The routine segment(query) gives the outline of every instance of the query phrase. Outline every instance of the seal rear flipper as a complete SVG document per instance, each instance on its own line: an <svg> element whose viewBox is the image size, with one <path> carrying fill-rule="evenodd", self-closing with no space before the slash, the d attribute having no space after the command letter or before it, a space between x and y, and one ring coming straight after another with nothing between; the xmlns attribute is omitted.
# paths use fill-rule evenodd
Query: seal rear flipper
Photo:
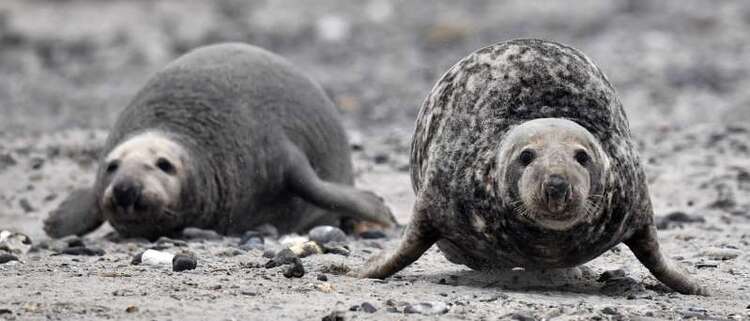
<svg viewBox="0 0 750 321"><path fill-rule="evenodd" d="M54 238L59 238L70 235L83 235L94 230L104 223L104 219L97 205L96 196L92 188L76 189L59 205L57 209L53 210L44 221L44 229L47 235Z"/></svg>
<svg viewBox="0 0 750 321"><path fill-rule="evenodd" d="M710 291L705 287L701 285L686 274L675 262L664 256L660 250L656 232L656 228L653 224L649 224L638 231L630 238L624 242L631 250L643 265L660 281L672 289L683 294L701 295L708 296Z"/></svg>
<svg viewBox="0 0 750 321"><path fill-rule="evenodd" d="M396 226L396 221L390 210L385 204L382 198L371 192L357 189L352 186L324 181L319 178L311 166L306 156L292 144L288 142L289 157L290 161L285 176L287 186L297 195L307 201L319 207L327 210L346 213L351 218L379 223L387 227Z"/></svg>
<svg viewBox="0 0 750 321"><path fill-rule="evenodd" d="M355 273L355 277L383 279L393 275L414 262L426 252L433 244L439 240L439 234L432 226L429 219L429 206L423 197L415 206L414 214L404 233L399 245L395 251L389 254L382 253L370 259L360 271Z"/></svg>

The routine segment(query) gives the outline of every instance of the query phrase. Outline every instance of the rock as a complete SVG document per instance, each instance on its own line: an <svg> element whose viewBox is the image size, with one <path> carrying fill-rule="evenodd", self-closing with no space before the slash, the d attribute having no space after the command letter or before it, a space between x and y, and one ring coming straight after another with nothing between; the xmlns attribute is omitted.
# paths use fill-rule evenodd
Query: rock
<svg viewBox="0 0 750 321"><path fill-rule="evenodd" d="M246 231L241 238L239 244L241 248L246 249L263 249L265 242L264 238L260 232L251 230L252 231Z"/></svg>
<svg viewBox="0 0 750 321"><path fill-rule="evenodd" d="M145 252L146 251L141 251L134 256L131 261L131 265L140 265L142 262L142 257Z"/></svg>
<svg viewBox="0 0 750 321"><path fill-rule="evenodd" d="M57 254L73 255L90 256L101 256L105 254L105 252L103 249L94 247L78 246L70 247L64 249Z"/></svg>
<svg viewBox="0 0 750 321"><path fill-rule="evenodd" d="M265 264L265 268L273 268L284 265L291 264L296 260L300 259L299 258L296 253L289 249L284 249L279 251L276 255Z"/></svg>
<svg viewBox="0 0 750 321"><path fill-rule="evenodd" d="M317 280L325 282L329 281L328 280L328 278L326 274L318 274L317 279Z"/></svg>
<svg viewBox="0 0 750 321"><path fill-rule="evenodd" d="M18 257L17 257L14 255L6 253L0 253L0 264L4 264L13 261L19 261Z"/></svg>
<svg viewBox="0 0 750 321"><path fill-rule="evenodd" d="M611 307L604 307L601 311L602 313L610 315L618 315L619 313L615 308Z"/></svg>
<svg viewBox="0 0 750 321"><path fill-rule="evenodd" d="M609 270L602 273L597 280L599 282L605 282L611 279L618 278L622 278L626 276L625 271L621 269L618 269L614 270Z"/></svg>
<svg viewBox="0 0 750 321"><path fill-rule="evenodd" d="M168 265L172 264L175 257L173 254L152 249L148 249L140 254L140 263L146 265L158 266L163 265ZM137 256L133 258L133 262L136 261Z"/></svg>
<svg viewBox="0 0 750 321"><path fill-rule="evenodd" d="M291 246L288 249L295 253L299 258L303 258L311 255L320 254L324 254L323 248L313 241L309 241L304 243Z"/></svg>
<svg viewBox="0 0 750 321"><path fill-rule="evenodd" d="M182 232L182 237L188 240L221 240L223 237L216 232L211 230L207 230L191 227L187 227Z"/></svg>
<svg viewBox="0 0 750 321"><path fill-rule="evenodd" d="M337 227L331 226L317 226L309 231L308 236L311 241L314 241L321 245L333 242L346 242L347 238L346 234L342 230Z"/></svg>
<svg viewBox="0 0 750 321"><path fill-rule="evenodd" d="M139 311L138 307L134 305L128 305L125 310L127 314L128 313L134 313Z"/></svg>
<svg viewBox="0 0 750 321"><path fill-rule="evenodd" d="M388 162L390 158L388 154L382 153L378 153L373 157L373 161L377 164L383 164Z"/></svg>
<svg viewBox="0 0 750 321"><path fill-rule="evenodd" d="M333 264L325 265L321 268L320 272L335 275L344 275L350 272L351 268L348 266L342 263L338 264L334 263Z"/></svg>
<svg viewBox="0 0 750 321"><path fill-rule="evenodd" d="M184 252L176 254L172 260L173 272L179 272L187 270L194 270L197 266L197 258L191 253Z"/></svg>
<svg viewBox="0 0 750 321"><path fill-rule="evenodd" d="M0 233L0 249L14 254L26 254L31 250L32 246L32 242L30 238L26 235L5 230L1 230Z"/></svg>
<svg viewBox="0 0 750 321"><path fill-rule="evenodd" d="M343 315L343 312L339 311L334 311L322 318L322 321L344 321L345 319Z"/></svg>
<svg viewBox="0 0 750 321"><path fill-rule="evenodd" d="M325 244L320 246L324 254L335 254L339 255L348 256L351 254L350 250L344 246L338 246L330 244Z"/></svg>
<svg viewBox="0 0 750 321"><path fill-rule="evenodd" d="M386 238L387 235L383 231L379 230L367 230L363 232L358 235L363 239L377 239Z"/></svg>
<svg viewBox="0 0 750 321"><path fill-rule="evenodd" d="M287 234L289 235L285 235L279 239L279 243L282 245L287 246L304 243L309 241L309 239L308 238L304 236L300 236L296 234Z"/></svg>
<svg viewBox="0 0 750 321"><path fill-rule="evenodd" d="M324 283L318 284L317 283L316 288L320 291L324 293L331 293L335 292L335 288L332 284L327 282L322 282Z"/></svg>
<svg viewBox="0 0 750 321"><path fill-rule="evenodd" d="M292 263L290 267L289 267L284 271L283 275L288 278L301 278L305 273L304 267L301 262L300 258L295 258Z"/></svg>
<svg viewBox="0 0 750 321"><path fill-rule="evenodd" d="M375 306L368 302L365 302L361 304L361 310L367 313L373 313L377 311L377 309Z"/></svg>
<svg viewBox="0 0 750 321"><path fill-rule="evenodd" d="M680 227L685 224L692 223L703 223L706 221L703 217L695 215L690 215L684 212L678 211L670 213L664 216L658 216L655 218L657 229L669 229L677 227Z"/></svg>
<svg viewBox="0 0 750 321"><path fill-rule="evenodd" d="M404 310L405 313L413 313L425 315L434 315L447 313L449 309L446 303L440 302L427 302L423 303L413 304L407 306Z"/></svg>
<svg viewBox="0 0 750 321"><path fill-rule="evenodd" d="M741 251L736 249L724 248L711 247L706 249L701 252L701 256L703 256L713 260L718 260L722 261L734 259L743 253Z"/></svg>
<svg viewBox="0 0 750 321"><path fill-rule="evenodd" d="M718 267L718 263L714 261L700 261L695 264L696 268L700 269L705 268L716 268Z"/></svg>
<svg viewBox="0 0 750 321"><path fill-rule="evenodd" d="M12 314L12 311L10 309L4 308L0 308L0 315L8 314Z"/></svg>
<svg viewBox="0 0 750 321"><path fill-rule="evenodd" d="M23 209L25 213L28 213L36 211L36 210L31 204L28 199L24 198L21 198L19 201L19 206Z"/></svg>
<svg viewBox="0 0 750 321"><path fill-rule="evenodd" d="M604 285L600 288L600 293L610 296L624 296L631 295L644 292L645 290L644 286L640 283L633 279L625 276L626 277L613 277L606 280Z"/></svg>
<svg viewBox="0 0 750 321"><path fill-rule="evenodd" d="M31 160L31 168L34 170L38 170L42 168L44 164L45 160L43 158L39 157L33 157Z"/></svg>
<svg viewBox="0 0 750 321"><path fill-rule="evenodd" d="M508 319L510 320L523 321L535 321L536 319L534 316L527 312L516 312L505 315L499 319L503 320Z"/></svg>

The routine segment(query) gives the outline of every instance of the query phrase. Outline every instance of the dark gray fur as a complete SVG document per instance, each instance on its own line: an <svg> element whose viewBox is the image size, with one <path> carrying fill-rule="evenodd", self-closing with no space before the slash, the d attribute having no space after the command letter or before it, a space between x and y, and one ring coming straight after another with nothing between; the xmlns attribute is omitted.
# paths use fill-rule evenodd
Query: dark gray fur
<svg viewBox="0 0 750 321"><path fill-rule="evenodd" d="M262 49L243 44L221 44L198 48L172 62L149 80L119 117L107 140L102 155L106 155L121 142L141 132L157 130L167 134L190 151L191 176L183 185L178 215L174 217L145 218L138 227L122 228L115 226L121 234L152 237L172 233L189 226L215 230L224 234L236 234L264 223L272 223L283 233L304 230L319 224L338 224L342 216L392 223L392 216L380 198L371 193L354 189L349 146L335 108L319 86L282 58ZM100 198L107 184L104 175L106 164L100 163L94 188L75 193L47 220L45 228L50 235L83 234L95 228L106 218L99 215L98 222L92 223L91 213L99 210L91 201ZM81 224L71 223L85 216Z"/></svg>
<svg viewBox="0 0 750 321"><path fill-rule="evenodd" d="M383 278L395 273L415 260L435 242L450 261L478 269L512 268L541 269L572 267L589 261L621 242L625 242L658 279L682 293L707 294L706 290L677 269L659 251L646 179L630 132L626 115L613 87L601 71L580 51L558 43L529 39L520 39L488 46L469 55L450 68L435 85L419 111L412 143L411 166L412 183L417 199L412 220L399 247L394 254L368 265L361 276ZM593 221L580 223L569 230L559 231L542 228L522 219L512 204L518 200L519 189L511 187L508 195L501 195L497 176L497 153L506 133L519 124L538 118L564 118L582 125L598 140L611 162L609 176L602 180L606 185L592 183L592 190L601 195ZM479 232L471 221L474 216L482 217L487 226Z"/></svg>

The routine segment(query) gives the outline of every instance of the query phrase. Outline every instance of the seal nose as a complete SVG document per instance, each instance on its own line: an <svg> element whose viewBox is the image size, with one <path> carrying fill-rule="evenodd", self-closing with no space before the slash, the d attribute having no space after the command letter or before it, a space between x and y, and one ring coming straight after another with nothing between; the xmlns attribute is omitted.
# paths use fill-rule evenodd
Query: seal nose
<svg viewBox="0 0 750 321"><path fill-rule="evenodd" d="M559 200L564 198L567 194L569 189L569 185L566 179L562 175L554 174L549 176L545 184L545 192L548 199L553 200Z"/></svg>
<svg viewBox="0 0 750 321"><path fill-rule="evenodd" d="M135 183L131 181L123 181L116 183L113 187L113 195L115 203L118 207L126 208L134 205L139 198L141 193L141 188Z"/></svg>

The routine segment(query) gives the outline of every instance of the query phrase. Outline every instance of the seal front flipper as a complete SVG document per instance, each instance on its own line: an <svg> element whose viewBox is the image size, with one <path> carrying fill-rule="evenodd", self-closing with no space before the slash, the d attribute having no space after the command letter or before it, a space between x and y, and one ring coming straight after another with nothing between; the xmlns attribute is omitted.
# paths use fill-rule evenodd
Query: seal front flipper
<svg viewBox="0 0 750 321"><path fill-rule="evenodd" d="M683 294L703 295L708 296L710 291L704 286L702 286L690 277L670 259L664 256L660 250L655 227L653 224L649 224L638 231L630 238L624 242L631 250L642 264L660 281L674 290Z"/></svg>
<svg viewBox="0 0 750 321"><path fill-rule="evenodd" d="M366 263L366 265L360 272L356 273L356 277L384 279L396 273L417 260L420 257L439 239L439 233L433 228L429 219L429 214L430 208L428 203L423 196L416 204L413 217L406 229L398 247L393 253L387 254L382 253L377 256Z"/></svg>
<svg viewBox="0 0 750 321"><path fill-rule="evenodd" d="M105 221L97 205L96 196L91 188L74 190L56 209L52 211L44 221L44 229L47 235L54 238L59 238L70 235L83 235L92 231L99 227Z"/></svg>
<svg viewBox="0 0 750 321"><path fill-rule="evenodd" d="M328 182L320 179L311 166L306 156L295 146L291 143L287 143L288 147L289 163L285 178L288 185L292 192L309 202L324 209L345 213L351 218L379 223L387 227L395 226L396 222L392 213L380 197L371 192L359 190L352 186Z"/></svg>

